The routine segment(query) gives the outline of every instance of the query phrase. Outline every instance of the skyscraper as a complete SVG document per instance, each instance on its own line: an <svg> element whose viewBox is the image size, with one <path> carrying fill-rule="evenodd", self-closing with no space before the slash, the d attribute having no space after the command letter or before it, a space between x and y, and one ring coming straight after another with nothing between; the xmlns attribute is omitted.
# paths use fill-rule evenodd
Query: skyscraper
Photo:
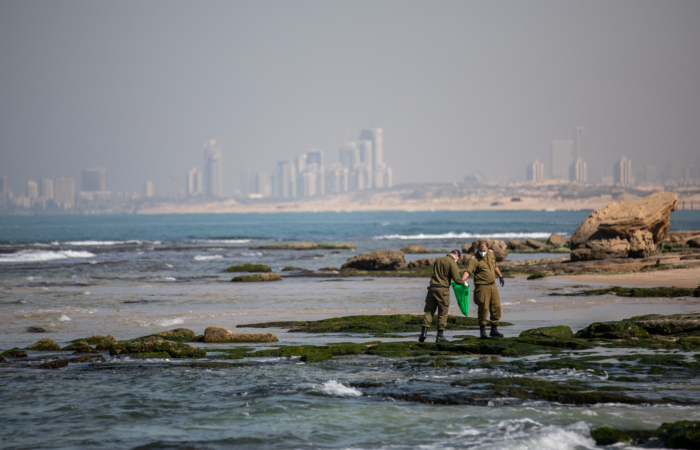
<svg viewBox="0 0 700 450"><path fill-rule="evenodd" d="M34 181L27 181L26 195L32 202L36 200L39 196L39 192L37 183Z"/></svg>
<svg viewBox="0 0 700 450"><path fill-rule="evenodd" d="M201 195L203 193L202 182L202 172L198 168L194 167L188 171L187 180L187 193L188 197L193 197Z"/></svg>
<svg viewBox="0 0 700 450"><path fill-rule="evenodd" d="M204 186L204 193L209 196L219 198L223 198L223 185L222 148L216 139L210 139L204 143L204 172L203 176Z"/></svg>
<svg viewBox="0 0 700 450"><path fill-rule="evenodd" d="M587 166L585 162L582 158L578 158L570 167L569 172L569 177L570 181L581 183L587 183Z"/></svg>
<svg viewBox="0 0 700 450"><path fill-rule="evenodd" d="M41 197L47 200L54 200L54 181L51 179L42 179L41 184Z"/></svg>
<svg viewBox="0 0 700 450"><path fill-rule="evenodd" d="M292 198L296 197L296 190L297 186L296 179L296 171L293 163L289 161L279 161L272 177L272 196L279 198Z"/></svg>
<svg viewBox="0 0 700 450"><path fill-rule="evenodd" d="M106 168L89 168L82 171L82 191L91 192L102 192L107 191L107 179Z"/></svg>
<svg viewBox="0 0 700 450"><path fill-rule="evenodd" d="M143 193L145 198L152 198L154 195L153 183L151 180L147 180L144 184L144 193Z"/></svg>
<svg viewBox="0 0 700 450"><path fill-rule="evenodd" d="M586 155L586 129L583 127L577 127L574 132L574 148L573 161L577 161L579 158L584 159Z"/></svg>
<svg viewBox="0 0 700 450"><path fill-rule="evenodd" d="M574 141L570 140L553 140L551 144L551 169L550 179L568 179L569 168L573 161L572 155L573 153Z"/></svg>
<svg viewBox="0 0 700 450"><path fill-rule="evenodd" d="M538 160L534 160L531 164L527 166L526 171L526 177L528 181L532 181L536 182L544 180L544 165Z"/></svg>
<svg viewBox="0 0 700 450"><path fill-rule="evenodd" d="M65 209L71 209L75 204L75 199L76 191L75 180L73 179L61 177L54 182L54 202Z"/></svg>
<svg viewBox="0 0 700 450"><path fill-rule="evenodd" d="M616 184L626 185L630 185L634 184L634 178L632 172L631 161L624 156L614 164L613 169L613 179Z"/></svg>

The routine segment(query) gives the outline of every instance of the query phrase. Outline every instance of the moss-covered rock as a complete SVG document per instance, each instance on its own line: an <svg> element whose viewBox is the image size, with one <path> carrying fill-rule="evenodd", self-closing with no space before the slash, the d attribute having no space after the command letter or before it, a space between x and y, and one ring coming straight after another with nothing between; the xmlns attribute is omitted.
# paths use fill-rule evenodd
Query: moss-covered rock
<svg viewBox="0 0 700 450"><path fill-rule="evenodd" d="M313 321L289 321L258 323L237 325L237 327L248 328L283 328L293 332L328 333L346 332L351 333L367 333L372 334L421 331L422 316L405 314L396 315L369 315L349 316ZM453 315L448 317L446 330L459 330L478 329L478 320L474 318ZM437 315L431 325L431 331L437 328ZM508 326L513 324L500 321L499 326Z"/></svg>
<svg viewBox="0 0 700 450"><path fill-rule="evenodd" d="M700 421L679 421L672 423L665 423L655 430L624 430L608 427L604 427L592 430L591 435L598 445L605 446L617 443L622 443L645 446L650 443L655 447L661 445L665 448L682 449L700 449Z"/></svg>
<svg viewBox="0 0 700 450"><path fill-rule="evenodd" d="M446 253L446 251L432 249L428 249L421 245L410 245L401 248L401 251L407 254L429 254Z"/></svg>
<svg viewBox="0 0 700 450"><path fill-rule="evenodd" d="M59 369L67 366L70 360L66 359L57 359L59 360L55 360L39 365L39 368L48 369Z"/></svg>
<svg viewBox="0 0 700 450"><path fill-rule="evenodd" d="M133 340L141 340L150 338L154 337L158 337L163 339L167 341L178 342L189 342L194 341L196 336L194 331L188 329L182 328L175 329L140 337Z"/></svg>
<svg viewBox="0 0 700 450"><path fill-rule="evenodd" d="M198 358L206 356L206 351L187 344L165 340L157 336L153 336L145 339L142 338L129 341L121 341L111 346L109 350L111 356L150 353L167 353L173 358Z"/></svg>
<svg viewBox="0 0 700 450"><path fill-rule="evenodd" d="M590 339L594 338L617 339L623 339L633 337L647 337L648 333L634 323L629 321L620 321L618 322L604 322L594 323L576 333L576 338L585 338Z"/></svg>
<svg viewBox="0 0 700 450"><path fill-rule="evenodd" d="M2 356L13 357L15 358L28 357L27 353L21 349L16 347L15 348L9 349L2 353Z"/></svg>
<svg viewBox="0 0 700 450"><path fill-rule="evenodd" d="M272 333L260 334L238 333L234 333L224 327L218 326L211 326L206 328L204 333L203 342L208 343L252 343L259 342L264 343L277 342L278 340L276 336Z"/></svg>
<svg viewBox="0 0 700 450"><path fill-rule="evenodd" d="M74 363L91 362L104 361L105 359L103 355L99 354L89 354L91 355L86 355L70 359L70 363Z"/></svg>
<svg viewBox="0 0 700 450"><path fill-rule="evenodd" d="M169 354L165 352L152 352L150 353L140 353L130 354L129 356L137 357L158 358L170 358Z"/></svg>
<svg viewBox="0 0 700 450"><path fill-rule="evenodd" d="M552 327L544 327L526 330L520 333L520 337L524 337L541 336L555 338L571 338L574 336L573 332L569 326L556 326Z"/></svg>
<svg viewBox="0 0 700 450"><path fill-rule="evenodd" d="M230 282L262 282L277 281L281 281L282 279L280 275L276 273L262 273L260 274L255 274L239 276L234 277Z"/></svg>
<svg viewBox="0 0 700 450"><path fill-rule="evenodd" d="M284 271L302 271L307 270L302 268L294 266L286 266L281 270Z"/></svg>
<svg viewBox="0 0 700 450"><path fill-rule="evenodd" d="M240 272L259 273L257 272L263 273L272 271L270 267L264 264L241 264L239 265L234 265L227 268L227 272Z"/></svg>
<svg viewBox="0 0 700 450"><path fill-rule="evenodd" d="M61 348L56 342L49 338L45 338L32 344L25 350L44 351L61 351Z"/></svg>
<svg viewBox="0 0 700 450"><path fill-rule="evenodd" d="M696 288L659 287L647 288L638 287L630 288L616 287L579 291L571 293L550 293L551 296L587 296L613 294L622 297L664 297L673 298L689 296L700 296L696 294Z"/></svg>
<svg viewBox="0 0 700 450"><path fill-rule="evenodd" d="M91 347L84 341L79 341L71 344L61 349L63 351L73 351L77 353L97 353L97 351Z"/></svg>
<svg viewBox="0 0 700 450"><path fill-rule="evenodd" d="M633 439L627 431L608 427L603 427L591 431L591 437L595 440L597 445L604 446L611 445L617 443L632 443Z"/></svg>
<svg viewBox="0 0 700 450"><path fill-rule="evenodd" d="M700 449L700 421L679 421L670 424L666 423L659 427L658 432L662 440L664 440L666 448L685 449Z"/></svg>
<svg viewBox="0 0 700 450"><path fill-rule="evenodd" d="M96 335L89 337L76 339L70 342L75 343L84 342L85 344L99 346L104 347L101 349L107 349L111 345L117 341L112 334L105 336L100 335Z"/></svg>

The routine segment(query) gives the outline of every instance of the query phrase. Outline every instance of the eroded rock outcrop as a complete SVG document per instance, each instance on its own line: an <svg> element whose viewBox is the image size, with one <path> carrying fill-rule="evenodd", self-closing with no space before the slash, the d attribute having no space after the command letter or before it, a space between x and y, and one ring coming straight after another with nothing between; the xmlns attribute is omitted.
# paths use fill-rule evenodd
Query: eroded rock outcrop
<svg viewBox="0 0 700 450"><path fill-rule="evenodd" d="M423 258L421 259L415 260L408 263L408 267L409 269L414 268L424 267L428 267L432 266L435 262L437 258Z"/></svg>
<svg viewBox="0 0 700 450"><path fill-rule="evenodd" d="M571 261L594 260L611 258L646 257L655 253L657 244L663 240L670 228L670 213L676 210L677 194L659 192L632 202L615 202L591 213L577 229L571 239L572 250L571 255Z"/></svg>
<svg viewBox="0 0 700 450"><path fill-rule="evenodd" d="M554 234L551 234L549 238L548 237L547 245L556 246L565 246L569 241L569 239L563 236L556 233L552 233Z"/></svg>
<svg viewBox="0 0 700 450"><path fill-rule="evenodd" d="M342 269L373 270L397 270L408 267L404 253L398 250L379 250L373 252L362 254L349 259L343 264Z"/></svg>
<svg viewBox="0 0 700 450"><path fill-rule="evenodd" d="M210 326L205 329L203 341L206 343L228 343L243 342L247 343L258 342L277 342L278 340L275 335L271 333L259 334L235 333L221 326Z"/></svg>
<svg viewBox="0 0 700 450"><path fill-rule="evenodd" d="M61 351L61 348L56 342L49 338L45 338L41 340L34 343L25 349L28 350L45 351Z"/></svg>

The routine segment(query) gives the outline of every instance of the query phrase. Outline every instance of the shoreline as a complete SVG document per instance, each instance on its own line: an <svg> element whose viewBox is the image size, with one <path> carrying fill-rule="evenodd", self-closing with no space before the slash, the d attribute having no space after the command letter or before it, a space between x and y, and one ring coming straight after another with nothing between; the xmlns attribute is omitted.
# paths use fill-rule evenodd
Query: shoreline
<svg viewBox="0 0 700 450"><path fill-rule="evenodd" d="M667 287L695 288L700 285L700 267L689 267L691 268L673 269L651 272L640 272L609 274L602 274L562 275L552 276L547 278L563 280L579 283L588 283L605 284L619 286L648 287L652 286Z"/></svg>

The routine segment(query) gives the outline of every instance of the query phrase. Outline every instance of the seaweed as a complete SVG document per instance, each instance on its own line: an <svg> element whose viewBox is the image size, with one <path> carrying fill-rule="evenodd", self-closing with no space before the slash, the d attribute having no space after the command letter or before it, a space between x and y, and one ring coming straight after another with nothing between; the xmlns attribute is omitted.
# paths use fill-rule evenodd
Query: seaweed
<svg viewBox="0 0 700 450"><path fill-rule="evenodd" d="M227 272L247 272L252 273L259 272L263 273L272 271L270 267L264 264L256 264L251 263L245 264L235 265L231 266L226 269Z"/></svg>
<svg viewBox="0 0 700 450"><path fill-rule="evenodd" d="M276 273L262 273L258 274L255 274L239 276L234 277L230 282L260 282L281 281L282 279L280 275Z"/></svg>

